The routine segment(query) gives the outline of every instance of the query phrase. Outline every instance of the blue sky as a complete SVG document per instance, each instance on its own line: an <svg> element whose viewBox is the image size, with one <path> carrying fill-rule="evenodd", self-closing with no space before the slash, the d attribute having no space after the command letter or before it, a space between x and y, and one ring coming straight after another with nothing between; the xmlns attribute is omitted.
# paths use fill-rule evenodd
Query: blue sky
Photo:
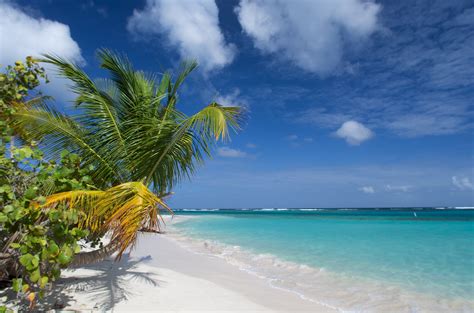
<svg viewBox="0 0 474 313"><path fill-rule="evenodd" d="M182 59L197 58L201 65L181 91L180 106L185 111L191 113L211 101L245 106L248 114L243 130L229 142L217 145L214 155L190 182L182 182L170 202L174 207L335 207L386 206L474 206L474 4L470 1L383 1L337 0L316 1L250 0L223 1L219 0L77 1L56 0L0 1L0 64L8 64L29 54L56 53L82 64L90 76L101 77L95 55L97 48L105 47L126 53L137 68L152 72L159 72L177 67ZM71 96L60 79L54 79L45 90L56 98L56 105L66 107Z"/></svg>

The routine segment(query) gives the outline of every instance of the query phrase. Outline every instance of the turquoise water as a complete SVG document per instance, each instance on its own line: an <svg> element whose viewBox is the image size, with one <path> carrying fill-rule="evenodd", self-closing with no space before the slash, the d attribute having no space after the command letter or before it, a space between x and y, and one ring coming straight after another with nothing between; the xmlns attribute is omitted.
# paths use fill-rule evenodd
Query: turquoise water
<svg viewBox="0 0 474 313"><path fill-rule="evenodd" d="M354 278L366 278L389 283L407 290L425 293L446 298L459 298L470 299L474 298L474 210L399 209L385 210L331 210L271 210L267 211L257 210L187 211L178 213L199 216L176 224L177 228L189 237L209 240L232 246L237 246L257 255L270 254L282 260L310 266Z"/></svg>

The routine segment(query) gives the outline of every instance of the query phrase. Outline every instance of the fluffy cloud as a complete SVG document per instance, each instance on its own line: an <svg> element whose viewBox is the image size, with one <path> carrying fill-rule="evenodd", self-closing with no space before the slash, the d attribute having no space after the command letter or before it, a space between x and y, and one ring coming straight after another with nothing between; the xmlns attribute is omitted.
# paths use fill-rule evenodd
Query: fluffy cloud
<svg viewBox="0 0 474 313"><path fill-rule="evenodd" d="M340 128L336 131L335 136L345 139L348 144L353 145L359 145L363 142L370 139L374 136L373 132L362 124L351 120L352 121L347 121L342 124Z"/></svg>
<svg viewBox="0 0 474 313"><path fill-rule="evenodd" d="M191 1L183 0L147 0L146 7L142 10L134 10L133 14L129 19L127 27L128 31L137 36L144 35L165 35L172 46L177 48L181 57L185 59L192 58L196 58L205 71L221 68L231 63L235 55L235 47L231 44L227 44L219 27L218 14L218 8L214 0Z"/></svg>
<svg viewBox="0 0 474 313"><path fill-rule="evenodd" d="M377 23L380 6L370 1L352 0L289 1L285 0L241 0L235 10L242 28L253 40L256 47L264 53L278 54L282 59L291 61L299 67L305 70L323 75L329 74L340 65L343 55L344 46L348 44L363 41L376 31L378 27Z"/></svg>
<svg viewBox="0 0 474 313"><path fill-rule="evenodd" d="M18 60L22 60L29 55L38 57L43 53L52 53L78 63L84 63L79 46L73 39L70 32L69 26L49 19L32 17L9 3L0 1L0 44L1 48L0 53L0 64L5 66L13 63ZM47 67L51 83L44 87L45 94L54 96L57 100L65 100L71 96L67 90L64 80L51 75L51 70Z"/></svg>
<svg viewBox="0 0 474 313"><path fill-rule="evenodd" d="M370 194L371 194L375 193L375 189L371 186L364 186L360 188L359 189L359 190L365 193Z"/></svg>
<svg viewBox="0 0 474 313"><path fill-rule="evenodd" d="M233 149L228 147L221 147L217 149L217 153L218 155L223 157L238 158L246 157L247 155L247 153L243 151L237 149Z"/></svg>
<svg viewBox="0 0 474 313"><path fill-rule="evenodd" d="M398 1L383 1L383 27L388 31L382 36L374 36L370 49L358 54L355 76L345 75L332 82L328 80L323 92L314 91L314 95L309 95L310 88L303 90L299 98L312 106L301 106L301 112L290 117L291 119L329 129L336 127L346 120L355 120L375 128L403 137L414 137L457 134L471 132L474 127L473 115L474 111L473 93L474 77L474 23L469 23L474 15L472 5L466 2L454 1L435 1L424 0L409 4Z"/></svg>
<svg viewBox="0 0 474 313"><path fill-rule="evenodd" d="M5 2L0 1L0 39L1 46L0 55L0 64L6 65L22 59L27 55L38 56L43 53L53 53L77 62L83 62L79 46L71 37L69 26L56 21L40 18L35 18L28 15L17 8Z"/></svg>
<svg viewBox="0 0 474 313"><path fill-rule="evenodd" d="M474 186L468 177L461 177L453 176L452 178L452 182L458 189L463 190L474 190Z"/></svg>

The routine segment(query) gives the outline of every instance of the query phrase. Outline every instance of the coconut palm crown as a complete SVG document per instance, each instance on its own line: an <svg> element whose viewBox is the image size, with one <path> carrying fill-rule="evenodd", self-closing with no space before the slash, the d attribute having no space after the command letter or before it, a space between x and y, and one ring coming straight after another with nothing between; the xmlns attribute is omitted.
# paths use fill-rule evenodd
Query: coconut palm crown
<svg viewBox="0 0 474 313"><path fill-rule="evenodd" d="M178 90L186 78L197 66L196 62L185 62L174 82L168 71L159 77L135 70L127 59L103 48L98 54L102 67L109 72L111 78L94 81L80 68L74 64L56 56L46 55L43 61L55 65L59 74L73 82L71 89L77 96L75 103L77 109L75 114L64 115L50 107L44 105L18 113L20 123L24 126L32 125L29 135L43 138L46 149L53 154L65 147L81 155L86 164L95 166L95 181L107 187L130 181L142 181L159 195L167 194L183 177L189 177L203 160L204 155L209 155L216 140L228 138L230 129L238 130L242 108L234 106L222 106L214 102L206 106L194 115L188 116L177 109Z"/></svg>
<svg viewBox="0 0 474 313"><path fill-rule="evenodd" d="M65 114L44 103L16 112L17 127L31 138L40 140L49 154L53 155L64 148L80 155L85 165L94 167L93 181L103 190L112 190L119 200L107 199L111 194L94 192L77 192L50 198L46 204L51 205L66 201L71 205L90 205L83 210L90 213L86 220L86 226L103 233L105 225L113 228L115 238L121 242L121 252L135 241L137 229L160 225L156 218L156 206L167 207L161 199L171 192L176 183L193 174L198 166L211 151L217 140L228 138L230 129L239 130L242 110L238 106L223 106L212 102L190 117L177 109L178 90L188 76L197 66L197 62L185 62L174 79L169 71L158 77L136 70L126 58L103 48L98 53L101 67L109 72L109 78L93 81L80 67L57 56L45 55L42 61L54 65L59 75L71 81L71 89L76 95L74 112ZM91 216L98 213L93 206L97 207L106 221L98 221ZM152 190L157 197L150 196L148 187Z"/></svg>

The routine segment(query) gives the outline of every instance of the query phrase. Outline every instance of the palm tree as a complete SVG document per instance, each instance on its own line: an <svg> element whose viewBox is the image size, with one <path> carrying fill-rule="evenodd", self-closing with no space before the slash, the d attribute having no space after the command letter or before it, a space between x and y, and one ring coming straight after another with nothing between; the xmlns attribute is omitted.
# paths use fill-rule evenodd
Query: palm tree
<svg viewBox="0 0 474 313"><path fill-rule="evenodd" d="M239 107L222 106L213 102L189 117L177 109L178 90L188 76L197 66L197 62L184 62L175 80L168 71L159 77L135 70L126 57L118 55L102 48L98 54L102 68L108 71L110 78L94 81L78 66L57 56L45 55L42 61L54 65L59 75L72 81L71 90L77 95L74 112L66 115L44 104L19 110L15 115L19 127L31 138L41 139L47 152L53 156L64 147L81 156L85 166L94 166L93 182L104 191L75 191L50 196L45 206L53 206L61 203L82 208L87 216L81 224L94 231L96 235L103 235L107 230L112 232L112 242L104 251L112 252L118 249L120 255L135 242L139 229L160 229L160 208L169 209L163 200L178 182L194 173L198 165L203 163L205 156L210 156L213 145L220 139L227 140L230 129L238 130L242 111Z"/></svg>

